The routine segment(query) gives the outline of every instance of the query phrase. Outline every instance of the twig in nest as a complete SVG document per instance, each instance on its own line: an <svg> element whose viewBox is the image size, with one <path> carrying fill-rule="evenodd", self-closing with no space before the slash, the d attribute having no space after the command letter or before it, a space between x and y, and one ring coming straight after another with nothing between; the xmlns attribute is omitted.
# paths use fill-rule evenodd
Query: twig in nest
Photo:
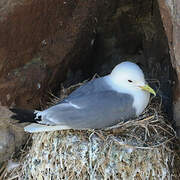
<svg viewBox="0 0 180 180"><path fill-rule="evenodd" d="M7 171L7 167L6 169L7 165L7 163L3 163L3 164L0 170L0 179L4 179L3 178L5 175Z"/></svg>

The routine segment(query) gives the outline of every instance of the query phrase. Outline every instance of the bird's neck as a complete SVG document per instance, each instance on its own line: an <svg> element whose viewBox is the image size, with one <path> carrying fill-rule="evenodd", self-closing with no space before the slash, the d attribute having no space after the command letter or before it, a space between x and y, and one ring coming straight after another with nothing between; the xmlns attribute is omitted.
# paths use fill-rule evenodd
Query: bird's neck
<svg viewBox="0 0 180 180"><path fill-rule="evenodd" d="M108 84L109 85L110 85L112 89L118 92L123 93L129 94L133 96L134 101L133 102L133 106L136 110L136 115L139 116L141 114L148 104L150 96L150 93L147 92L138 88L134 88L128 87L123 86L121 83L116 83L115 80L114 81L110 75L106 76L105 75L105 79Z"/></svg>

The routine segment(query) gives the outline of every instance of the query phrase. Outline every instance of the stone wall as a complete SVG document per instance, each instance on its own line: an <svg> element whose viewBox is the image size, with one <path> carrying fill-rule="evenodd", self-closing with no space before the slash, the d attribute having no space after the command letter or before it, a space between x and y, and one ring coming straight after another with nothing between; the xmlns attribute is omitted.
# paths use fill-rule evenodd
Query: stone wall
<svg viewBox="0 0 180 180"><path fill-rule="evenodd" d="M170 50L171 60L172 65L176 72L176 79L174 91L174 99L173 104L174 114L174 118L176 122L178 134L180 134L180 1L176 0L172 1L172 0L163 1L165 0L158 0L159 4L160 12L161 12L161 16L164 26L165 31L168 38L168 42Z"/></svg>

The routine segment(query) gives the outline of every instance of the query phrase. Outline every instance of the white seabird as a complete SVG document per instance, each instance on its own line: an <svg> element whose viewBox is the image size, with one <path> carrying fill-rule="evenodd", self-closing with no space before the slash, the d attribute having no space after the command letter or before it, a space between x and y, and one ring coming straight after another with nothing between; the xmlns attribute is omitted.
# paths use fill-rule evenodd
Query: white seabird
<svg viewBox="0 0 180 180"><path fill-rule="evenodd" d="M66 129L99 129L109 127L115 125L120 122L125 121L138 116L141 114L148 104L150 96L150 93L156 95L155 91L149 86L145 80L143 72L138 65L131 62L122 62L114 68L110 74L106 76L92 80L83 85L74 91L66 98L55 105L46 109L42 111L31 111L14 108L10 110L15 113L11 118L16 119L22 122L34 122L24 128L24 130L31 133L35 132L52 131Z"/></svg>

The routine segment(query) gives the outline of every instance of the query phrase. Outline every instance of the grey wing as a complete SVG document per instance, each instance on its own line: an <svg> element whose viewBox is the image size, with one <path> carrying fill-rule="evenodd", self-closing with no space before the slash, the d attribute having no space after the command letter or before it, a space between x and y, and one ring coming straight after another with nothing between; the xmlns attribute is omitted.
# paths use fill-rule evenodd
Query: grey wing
<svg viewBox="0 0 180 180"><path fill-rule="evenodd" d="M71 99L84 96L99 92L111 90L113 89L107 84L106 80L106 76L104 77L98 78L90 81L84 84L71 93L66 99Z"/></svg>
<svg viewBox="0 0 180 180"><path fill-rule="evenodd" d="M90 128L97 129L111 126L116 124L119 122L124 121L135 116L135 110L132 105L133 103L133 97L127 94L118 93L114 91L108 90L109 91L91 93L85 96L81 96L65 99L63 102L49 108L49 109L42 111L41 116L42 121L39 123L53 125L58 125L67 126L74 129L79 129Z"/></svg>

